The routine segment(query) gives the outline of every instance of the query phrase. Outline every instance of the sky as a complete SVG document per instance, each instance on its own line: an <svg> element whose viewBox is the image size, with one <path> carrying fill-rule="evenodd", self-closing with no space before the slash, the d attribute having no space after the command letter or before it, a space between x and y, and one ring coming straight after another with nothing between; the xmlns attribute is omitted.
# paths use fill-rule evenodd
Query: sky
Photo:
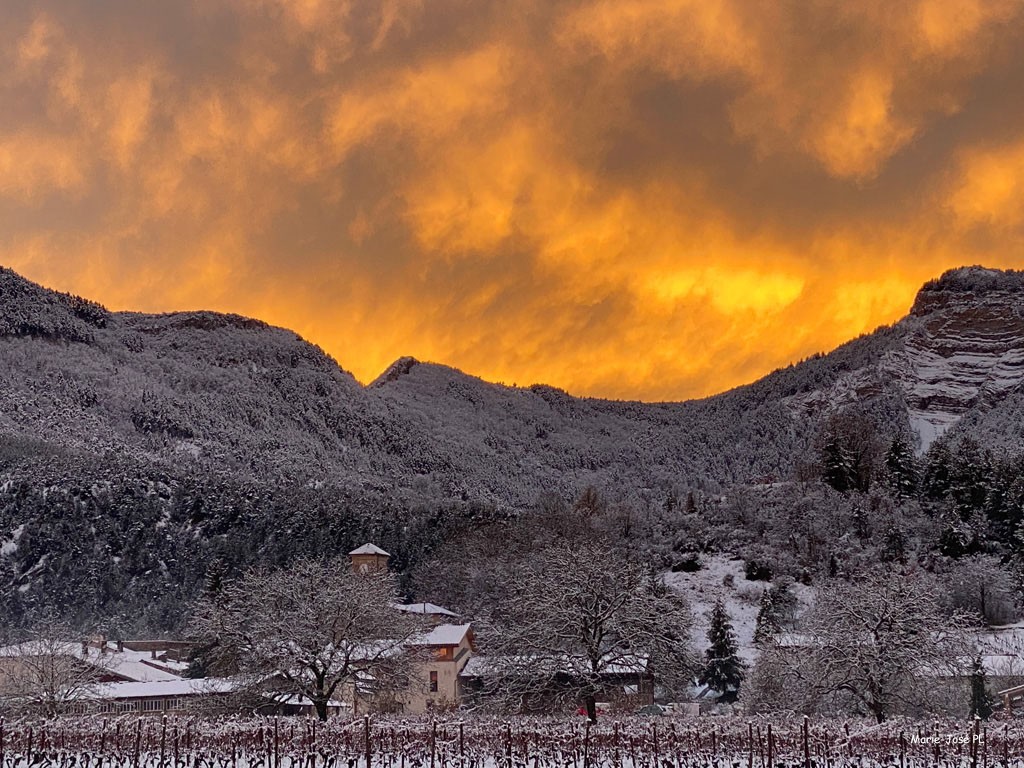
<svg viewBox="0 0 1024 768"><path fill-rule="evenodd" d="M721 392L902 317L923 282L961 264L1024 269L1024 3L1014 0L359 0L32 1L0 5L0 263L44 285L98 300L112 309L157 312L203 308L252 316L292 329L324 349L365 384L404 354L453 366L485 379L523 386L543 381L579 395L674 401Z"/></svg>

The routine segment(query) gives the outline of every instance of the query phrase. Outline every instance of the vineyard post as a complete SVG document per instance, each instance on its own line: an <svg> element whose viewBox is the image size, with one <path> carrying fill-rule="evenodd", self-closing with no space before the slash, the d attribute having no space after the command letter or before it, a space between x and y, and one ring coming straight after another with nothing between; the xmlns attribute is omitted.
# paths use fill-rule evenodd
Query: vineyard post
<svg viewBox="0 0 1024 768"><path fill-rule="evenodd" d="M317 718L311 718L311 725L310 753L312 758L312 765L315 766L317 743L316 739L317 735L316 726L317 728Z"/></svg>
<svg viewBox="0 0 1024 768"><path fill-rule="evenodd" d="M274 727L273 750L273 762L274 768L280 768L279 751L279 719L277 713L274 716Z"/></svg>
<svg viewBox="0 0 1024 768"><path fill-rule="evenodd" d="M166 715L162 715L162 722L160 746L160 768L164 768L165 756L166 734L167 723L166 720Z"/></svg>
<svg viewBox="0 0 1024 768"><path fill-rule="evenodd" d="M764 743L762 737L761 727L759 724L756 729L757 735L757 739L758 751L760 758L762 766L766 766L765 753Z"/></svg>
<svg viewBox="0 0 1024 768"><path fill-rule="evenodd" d="M846 738L848 757L853 757L853 751L852 742L850 736L849 723L844 723L844 729Z"/></svg>
<svg viewBox="0 0 1024 768"><path fill-rule="evenodd" d="M988 729L987 725L983 728L982 743L982 762L983 768L987 768L987 749L988 733Z"/></svg>
<svg viewBox="0 0 1024 768"><path fill-rule="evenodd" d="M231 762L232 768L236 768L237 764L238 744L238 740L239 738L237 730L232 734ZM175 758L176 768L177 768L177 740L176 727L174 736L175 740Z"/></svg>
<svg viewBox="0 0 1024 768"><path fill-rule="evenodd" d="M464 765L464 723L460 720L459 727L459 745L460 767Z"/></svg>
<svg viewBox="0 0 1024 768"><path fill-rule="evenodd" d="M973 728L973 733L971 741L971 768L977 768L978 764L978 760L980 725L980 717L976 714L974 719Z"/></svg>
<svg viewBox="0 0 1024 768"><path fill-rule="evenodd" d="M1004 759L1003 761L1004 767L1009 767L1008 756L1008 724L1004 724L1003 749L1003 755Z"/></svg>
<svg viewBox="0 0 1024 768"><path fill-rule="evenodd" d="M511 729L511 724L509 723L506 729L506 754L507 768L512 768L512 752Z"/></svg>
<svg viewBox="0 0 1024 768"><path fill-rule="evenodd" d="M712 749L713 757L717 757L717 748L718 750L717 741L717 725L712 730Z"/></svg>
<svg viewBox="0 0 1024 768"><path fill-rule="evenodd" d="M670 724L670 740L669 751L672 757L673 765L678 768L679 764L679 752L675 724L674 722Z"/></svg>
<svg viewBox="0 0 1024 768"><path fill-rule="evenodd" d="M660 765L659 754L659 749L657 727L656 722L652 724L653 749L654 767L656 768Z"/></svg>
<svg viewBox="0 0 1024 768"><path fill-rule="evenodd" d="M4 739L4 718L0 717L0 768L3 768L5 756Z"/></svg>
<svg viewBox="0 0 1024 768"><path fill-rule="evenodd" d="M905 749L906 745L904 732L901 730L899 734L900 763L900 768L905 768Z"/></svg>
<svg viewBox="0 0 1024 768"><path fill-rule="evenodd" d="M136 720L136 735L133 753L133 764L136 768L140 768L140 763L141 731L142 722L140 718Z"/></svg>
<svg viewBox="0 0 1024 768"><path fill-rule="evenodd" d="M773 764L774 753L773 746L773 731L772 724L768 722L767 729L767 766L770 768Z"/></svg>
<svg viewBox="0 0 1024 768"><path fill-rule="evenodd" d="M437 725L436 721L432 720L431 725L430 750L430 768L435 768L436 743L437 733Z"/></svg>
<svg viewBox="0 0 1024 768"><path fill-rule="evenodd" d="M31 764L32 760L33 734L34 736L33 728L31 725L28 730L27 747L27 757L30 764Z"/></svg>
<svg viewBox="0 0 1024 768"><path fill-rule="evenodd" d="M621 768L620 741L619 724L616 720L614 724L614 745L615 765L619 768Z"/></svg>
<svg viewBox="0 0 1024 768"><path fill-rule="evenodd" d="M590 741L591 723L589 718L586 723L584 740L583 763L583 768L589 768L589 757Z"/></svg>
<svg viewBox="0 0 1024 768"><path fill-rule="evenodd" d="M811 768L811 764L809 742L809 717L805 714L803 721L803 736L804 758L805 768Z"/></svg>
<svg viewBox="0 0 1024 768"><path fill-rule="evenodd" d="M372 757L371 734L369 716L368 714L364 716L364 736L365 762L366 768L371 768Z"/></svg>
<svg viewBox="0 0 1024 768"><path fill-rule="evenodd" d="M752 722L748 722L748 768L753 768L754 747L753 736L753 727Z"/></svg>
<svg viewBox="0 0 1024 768"><path fill-rule="evenodd" d="M938 722L935 722L934 727L934 761L937 765L940 760L940 752L939 739Z"/></svg>

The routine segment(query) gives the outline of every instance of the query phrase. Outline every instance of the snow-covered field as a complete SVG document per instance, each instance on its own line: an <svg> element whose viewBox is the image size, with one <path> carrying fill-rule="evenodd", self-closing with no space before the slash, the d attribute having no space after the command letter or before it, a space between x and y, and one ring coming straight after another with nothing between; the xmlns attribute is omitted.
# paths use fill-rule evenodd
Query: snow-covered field
<svg viewBox="0 0 1024 768"><path fill-rule="evenodd" d="M4 722L0 748L1 768L24 766L178 768L299 768L334 767L369 768L449 768L641 768L815 766L874 768L881 766L1003 766L1024 768L1024 724L1019 722L979 724L976 743L972 726L959 720L933 723L895 722L879 726L862 721L810 720L805 729L803 719L680 718L634 717L604 720L592 728L581 719L512 717L453 719L339 719L323 724L300 718L225 720L126 718L106 721L95 718L66 719L53 722Z"/></svg>
<svg viewBox="0 0 1024 768"><path fill-rule="evenodd" d="M706 648L710 614L717 601L722 601L731 619L739 648L739 655L750 665L756 660L757 654L753 639L761 594L772 582L746 580L744 572L744 560L723 555L702 556L701 570L690 573L666 573L666 582L686 597L694 614L694 624L691 634L694 647L700 649ZM791 589L798 602L798 611L802 612L813 602L814 588L794 583Z"/></svg>

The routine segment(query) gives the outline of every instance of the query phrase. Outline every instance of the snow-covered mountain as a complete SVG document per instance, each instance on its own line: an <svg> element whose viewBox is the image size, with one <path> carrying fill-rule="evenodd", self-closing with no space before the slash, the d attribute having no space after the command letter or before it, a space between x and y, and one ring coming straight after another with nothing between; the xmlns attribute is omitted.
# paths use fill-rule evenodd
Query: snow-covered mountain
<svg viewBox="0 0 1024 768"><path fill-rule="evenodd" d="M57 600L34 592L39 574L71 591L59 600L88 612L128 593L146 594L149 626L181 607L169 584L193 591L211 560L280 562L299 554L324 554L377 537L402 564L422 555L425 540L438 547L449 529L533 505L546 493L571 499L593 485L639 508L665 505L694 488L717 493L735 484L787 479L813 455L820 427L833 414L853 407L873 423L883 441L898 433L914 438L921 450L947 429L963 430L984 446L1024 449L1024 274L971 267L952 271L923 287L907 318L740 388L704 400L675 403L638 403L574 397L551 386L510 387L491 384L448 367L402 358L365 388L326 354L289 331L237 316L200 312L148 315L110 312L93 302L49 291L0 267L0 617L13 608L3 601Z"/></svg>
<svg viewBox="0 0 1024 768"><path fill-rule="evenodd" d="M649 404L578 398L546 385L518 388L491 384L447 367L401 358L366 389L320 350L292 333L241 317L204 312L152 316L109 312L94 303L45 290L6 270L0 271L0 436L32 441L72 454L113 455L194 470L319 482L340 482L382 491L397 487L514 506L530 503L541 489L571 493L588 484L619 484L638 489L705 483L724 484L788 475L826 415L856 405L889 431L911 430L921 448L964 418L971 428L1017 393L1024 374L1024 276L967 267L950 272L922 288L908 318L831 352L776 372L754 384L700 401Z"/></svg>

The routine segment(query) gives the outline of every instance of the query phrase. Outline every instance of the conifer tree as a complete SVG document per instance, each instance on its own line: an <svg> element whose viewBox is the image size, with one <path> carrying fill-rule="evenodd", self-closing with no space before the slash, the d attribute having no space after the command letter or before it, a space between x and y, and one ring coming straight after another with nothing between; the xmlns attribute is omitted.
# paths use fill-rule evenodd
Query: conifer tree
<svg viewBox="0 0 1024 768"><path fill-rule="evenodd" d="M774 599L773 589L765 589L762 593L755 626L754 643L759 644L769 642L780 630L778 611Z"/></svg>
<svg viewBox="0 0 1024 768"><path fill-rule="evenodd" d="M738 656L738 648L730 619L722 602L718 601L712 612L708 636L709 646L705 654L706 660L698 679L699 683L721 692L720 701L735 701L740 686L745 676L745 666Z"/></svg>
<svg viewBox="0 0 1024 768"><path fill-rule="evenodd" d="M987 688L987 677L980 654L974 658L970 680L971 697L970 704L970 716L988 720L993 711L992 704Z"/></svg>
<svg viewBox="0 0 1024 768"><path fill-rule="evenodd" d="M911 498L916 494L919 482L919 472L918 463L911 448L902 436L897 435L893 440L886 454L885 462L888 484L895 498L899 500Z"/></svg>

